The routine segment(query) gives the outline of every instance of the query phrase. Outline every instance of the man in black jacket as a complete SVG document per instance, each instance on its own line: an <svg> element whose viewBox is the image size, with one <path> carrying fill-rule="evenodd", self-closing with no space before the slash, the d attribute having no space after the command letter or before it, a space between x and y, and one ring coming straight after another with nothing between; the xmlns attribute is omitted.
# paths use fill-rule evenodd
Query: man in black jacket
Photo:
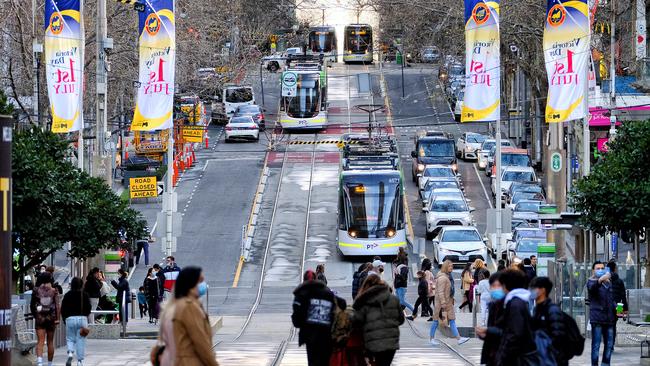
<svg viewBox="0 0 650 366"><path fill-rule="evenodd" d="M531 297L535 300L535 306L532 321L533 331L542 330L549 336L552 341L555 356L558 366L568 365L568 361L569 357L565 354L564 349L566 334L566 328L563 319L562 311L558 305L553 303L548 297L554 285L548 277L535 277L530 284Z"/></svg>
<svg viewBox="0 0 650 366"><path fill-rule="evenodd" d="M292 322L295 327L300 329L299 336L299 345L306 344L308 361L309 366L328 366L332 350L331 331L335 308L336 303L342 311L347 307L344 299L335 296L332 292L323 282L317 280L314 271L307 270L303 277L303 283L294 290L293 312L291 316Z"/></svg>
<svg viewBox="0 0 650 366"><path fill-rule="evenodd" d="M530 292L524 288L527 283L528 279L525 273L517 269L510 268L501 273L500 279L506 294L504 301L504 307L503 318L508 320L504 322L502 336L496 356L496 365L520 365L524 359L535 353L536 346L532 329L529 307Z"/></svg>
<svg viewBox="0 0 650 366"><path fill-rule="evenodd" d="M617 266L616 262L612 260L607 264L607 268L609 268L611 275L611 286L613 298L615 304L622 303L623 305L623 313L628 313L628 304L627 300L625 283L620 277L617 272ZM616 340L616 330L617 318L614 323L613 334L614 344ZM615 347L612 345L612 349Z"/></svg>
<svg viewBox="0 0 650 366"><path fill-rule="evenodd" d="M503 314L505 293L500 282L500 276L501 272L496 272L490 276L489 280L490 288L490 295L491 301L488 305L488 314L486 327L476 327L476 333L478 337L484 341L481 354L480 364L488 366L496 366L496 354L498 350L503 330L504 324Z"/></svg>

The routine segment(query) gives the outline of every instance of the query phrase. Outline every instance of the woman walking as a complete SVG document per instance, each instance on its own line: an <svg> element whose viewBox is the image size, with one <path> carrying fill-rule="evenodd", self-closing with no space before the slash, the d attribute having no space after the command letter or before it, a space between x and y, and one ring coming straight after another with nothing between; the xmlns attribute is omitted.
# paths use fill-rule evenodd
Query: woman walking
<svg viewBox="0 0 650 366"><path fill-rule="evenodd" d="M352 320L355 327L360 328L363 334L364 345L373 366L390 366L396 351L399 347L399 339L400 335L399 326L404 323L404 315L398 299L391 294L390 287L376 275L369 275L364 282L354 303L353 307L355 311Z"/></svg>
<svg viewBox="0 0 650 366"><path fill-rule="evenodd" d="M452 291L453 284L451 282L449 274L453 271L453 263L447 259L442 265L436 277L436 287L433 318L434 318L430 331L430 341L433 346L438 346L439 342L435 340L435 334L440 321L449 322L453 337L457 339L459 345L466 342L470 339L465 337L460 337L455 321L454 302Z"/></svg>
<svg viewBox="0 0 650 366"><path fill-rule="evenodd" d="M111 285L117 290L116 299L119 310L120 311L119 315L121 322L128 322L128 305L131 301L131 294L128 280L127 279L127 272L120 268L118 271L119 277L118 281L112 280Z"/></svg>
<svg viewBox="0 0 650 366"><path fill-rule="evenodd" d="M472 312L472 298L470 290L472 284L474 283L473 274L471 270L471 263L467 263L464 269L461 274L461 280L462 282L461 287L463 291L463 296L464 302L459 306L459 310L462 310L467 304L470 312Z"/></svg>
<svg viewBox="0 0 650 366"><path fill-rule="evenodd" d="M173 317L173 333L176 349L174 365L193 366L219 366L212 348L212 333L208 316L204 311L199 298L207 293L207 288L201 268L189 266L181 270L176 279L174 290L175 306Z"/></svg>
<svg viewBox="0 0 650 366"><path fill-rule="evenodd" d="M35 328L37 336L36 354L37 356L37 366L43 366L43 349L47 339L48 355L47 353L48 362L48 366L52 366L55 348L54 341L54 334L56 327L59 323L60 315L58 292L52 285L53 281L52 275L48 272L39 273L36 283L36 287L33 292L30 305L30 309L35 318Z"/></svg>
<svg viewBox="0 0 650 366"><path fill-rule="evenodd" d="M315 271L316 275L316 280L318 280L322 282L324 282L325 285L327 285L327 279L325 275L325 265L323 264L318 264Z"/></svg>
<svg viewBox="0 0 650 366"><path fill-rule="evenodd" d="M162 294L162 290L160 287L160 282L153 268L149 268L147 276L144 281L143 285L148 308L149 310L149 323L157 324L159 316L159 300Z"/></svg>
<svg viewBox="0 0 650 366"><path fill-rule="evenodd" d="M71 366L73 358L76 352L77 360L77 366L82 366L85 353L86 334L81 334L88 329L88 317L91 312L91 304L90 299L86 293L82 291L83 279L76 277L71 280L70 289L64 296L61 306L61 315L66 327L66 340L68 355L66 366Z"/></svg>

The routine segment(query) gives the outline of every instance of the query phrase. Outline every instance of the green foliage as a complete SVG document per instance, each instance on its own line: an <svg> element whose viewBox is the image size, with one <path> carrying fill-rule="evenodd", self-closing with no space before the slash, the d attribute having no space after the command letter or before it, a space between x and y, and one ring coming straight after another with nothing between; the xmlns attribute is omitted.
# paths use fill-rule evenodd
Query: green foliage
<svg viewBox="0 0 650 366"><path fill-rule="evenodd" d="M14 107L10 102L9 104L8 99L4 91L0 90L0 115L13 115L14 111Z"/></svg>
<svg viewBox="0 0 650 366"><path fill-rule="evenodd" d="M586 227L600 234L625 230L640 232L647 226L650 220L650 121L636 122L626 122L617 131L616 138L608 143L608 152L604 155L603 159L596 164L589 176L582 178L577 182L575 191L571 194L571 202L575 210L583 213L582 224Z"/></svg>
<svg viewBox="0 0 650 366"><path fill-rule="evenodd" d="M16 134L14 139L12 168L13 172L13 214L14 230L13 247L24 263L15 274L21 274L28 268L39 263L51 253L62 248L65 242L71 241L72 247L68 254L72 257L81 259L91 257L98 253L100 249L122 246L117 232L121 228L125 229L128 238L139 238L145 235L145 223L138 212L129 208L128 203L121 200L101 179L92 177L80 171L67 161L68 143L53 133L35 129Z"/></svg>

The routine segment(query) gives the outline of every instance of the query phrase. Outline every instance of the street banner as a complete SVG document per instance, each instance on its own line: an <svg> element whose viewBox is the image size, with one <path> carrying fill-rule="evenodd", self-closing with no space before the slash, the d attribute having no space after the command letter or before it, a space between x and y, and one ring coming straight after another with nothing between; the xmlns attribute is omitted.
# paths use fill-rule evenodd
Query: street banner
<svg viewBox="0 0 650 366"><path fill-rule="evenodd" d="M500 44L499 21L499 0L492 1L474 0L465 0L465 22L466 58L466 82L461 117L461 122L488 121L498 121L500 117Z"/></svg>
<svg viewBox="0 0 650 366"><path fill-rule="evenodd" d="M587 108L584 98L587 94L588 82L584 78L588 78L590 54L590 35L589 10L586 0L547 0L547 6L546 21L543 42L545 62L549 85L545 115L547 123L555 123L580 119L586 116Z"/></svg>
<svg viewBox="0 0 650 366"><path fill-rule="evenodd" d="M174 0L147 0L145 11L139 14L139 77L136 106L131 128L136 131L153 131L167 129L173 127L173 107L175 68L175 33Z"/></svg>
<svg viewBox="0 0 650 366"><path fill-rule="evenodd" d="M67 133L80 130L82 125L83 111L83 47L85 43L81 10L81 0L46 0L45 4L44 35L44 48L46 67L46 76L52 121L52 132L57 133Z"/></svg>

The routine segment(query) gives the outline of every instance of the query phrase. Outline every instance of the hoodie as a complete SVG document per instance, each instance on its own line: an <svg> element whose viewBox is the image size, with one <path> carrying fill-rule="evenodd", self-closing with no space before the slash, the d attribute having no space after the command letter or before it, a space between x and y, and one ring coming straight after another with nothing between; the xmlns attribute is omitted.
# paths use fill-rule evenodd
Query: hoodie
<svg viewBox="0 0 650 366"><path fill-rule="evenodd" d="M327 286L323 282L315 280L310 281L305 281L294 290L293 312L291 316L292 322L295 327L300 329L299 338L299 345L307 343L317 343L328 348L331 344L331 328L334 314L335 296ZM345 300L340 298L336 298L336 303L343 311L346 306Z"/></svg>
<svg viewBox="0 0 650 366"><path fill-rule="evenodd" d="M509 320L503 323L503 331L496 357L496 365L516 365L521 364L522 357L526 354L535 351L536 347L532 326L532 322L529 307L530 291L521 288L509 291L504 300L504 305L503 318Z"/></svg>

